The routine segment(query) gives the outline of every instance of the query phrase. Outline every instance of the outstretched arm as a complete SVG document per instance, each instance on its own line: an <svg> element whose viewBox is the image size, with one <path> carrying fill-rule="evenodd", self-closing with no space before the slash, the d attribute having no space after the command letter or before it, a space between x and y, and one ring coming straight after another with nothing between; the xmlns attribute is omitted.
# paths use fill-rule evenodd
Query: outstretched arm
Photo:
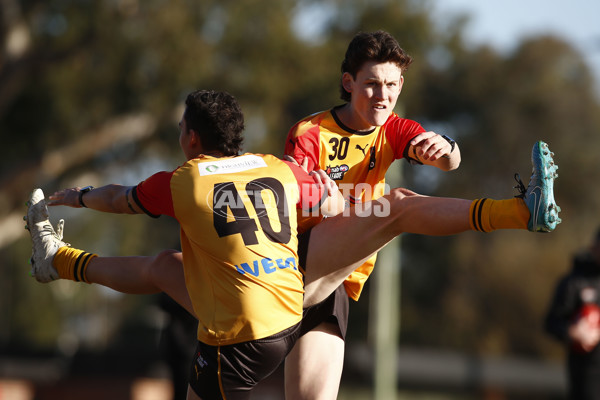
<svg viewBox="0 0 600 400"><path fill-rule="evenodd" d="M133 186L126 186L111 184L82 193L80 188L70 188L59 191L49 196L48 206L55 206L62 205L76 208L85 207L103 212L116 213L134 214L143 212L137 205L132 196L132 192Z"/></svg>

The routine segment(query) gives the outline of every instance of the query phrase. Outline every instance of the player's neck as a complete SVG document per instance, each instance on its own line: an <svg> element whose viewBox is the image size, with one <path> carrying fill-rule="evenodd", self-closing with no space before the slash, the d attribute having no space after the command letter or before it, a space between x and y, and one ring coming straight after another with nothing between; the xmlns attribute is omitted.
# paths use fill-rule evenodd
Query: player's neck
<svg viewBox="0 0 600 400"><path fill-rule="evenodd" d="M194 156L190 157L188 157L188 161L192 159L204 157L208 157L219 158L224 157L224 154L222 152L215 150L210 151L206 151L202 150L204 151L198 151Z"/></svg>
<svg viewBox="0 0 600 400"><path fill-rule="evenodd" d="M376 127L372 126L357 128L360 124L356 120L356 116L351 104L347 103L340 107L335 109L335 112L338 119L344 126L353 131L358 132L369 132L373 131Z"/></svg>

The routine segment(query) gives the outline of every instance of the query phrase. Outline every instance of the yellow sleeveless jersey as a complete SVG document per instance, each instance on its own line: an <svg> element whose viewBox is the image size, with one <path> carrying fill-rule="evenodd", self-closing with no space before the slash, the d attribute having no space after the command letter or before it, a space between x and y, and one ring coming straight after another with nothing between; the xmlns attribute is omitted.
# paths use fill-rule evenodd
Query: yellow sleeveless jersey
<svg viewBox="0 0 600 400"><path fill-rule="evenodd" d="M310 185L315 188L312 178L299 168L269 155L246 154L241 156L218 158L203 156L189 161L174 171L157 173L139 184L134 191L134 199L146 213L152 216L171 215L177 219L181 227L180 235L186 284L195 311L199 319L198 340L210 345L225 345L263 338L279 332L299 322L302 318L303 290L303 278L298 268L297 247L297 206L317 207L324 193L318 189L312 191L309 199L299 185Z"/></svg>
<svg viewBox="0 0 600 400"><path fill-rule="evenodd" d="M385 192L385 174L394 160L405 157L412 138L425 131L421 125L413 121L401 118L393 112L384 125L369 132L358 132L345 126L336 118L335 108L305 118L294 125L288 134L284 154L294 157L300 164L306 156L309 160L308 170L323 169L338 184L349 206L381 197ZM348 295L355 300L358 300L363 287L375 264L376 256L374 256L353 272L344 283ZM303 231L318 223L318 218L300 218L298 230Z"/></svg>

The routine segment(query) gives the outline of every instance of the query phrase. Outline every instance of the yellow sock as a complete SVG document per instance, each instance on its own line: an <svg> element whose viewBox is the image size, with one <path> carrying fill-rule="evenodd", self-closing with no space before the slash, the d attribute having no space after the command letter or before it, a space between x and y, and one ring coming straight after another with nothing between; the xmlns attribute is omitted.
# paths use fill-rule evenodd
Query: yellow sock
<svg viewBox="0 0 600 400"><path fill-rule="evenodd" d="M499 229L527 229L530 213L523 199L519 198L515 198L503 200L496 200L483 198L474 200L471 204L470 211L470 221L471 229L483 232L489 232Z"/></svg>
<svg viewBox="0 0 600 400"><path fill-rule="evenodd" d="M88 283L86 276L86 270L92 258L97 257L97 254L88 253L82 250L81 250L66 246L58 249L58 250L53 260L53 265L56 269L60 277L61 278L76 281L82 281Z"/></svg>

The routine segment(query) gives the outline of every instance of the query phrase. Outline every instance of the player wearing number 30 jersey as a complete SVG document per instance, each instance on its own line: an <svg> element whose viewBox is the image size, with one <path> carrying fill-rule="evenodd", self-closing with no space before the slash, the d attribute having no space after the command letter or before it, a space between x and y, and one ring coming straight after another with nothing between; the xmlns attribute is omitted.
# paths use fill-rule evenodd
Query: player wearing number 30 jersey
<svg viewBox="0 0 600 400"><path fill-rule="evenodd" d="M138 205L150 216L168 215L177 219L181 226L180 232L186 284L199 320L198 340L213 346L231 344L263 338L279 332L299 322L302 317L303 289L302 275L298 267L296 206L307 210L319 206L325 192L314 184L313 179L300 168L269 155L246 154L238 157L220 157L200 156L189 161L173 172L160 172L147 179L134 188L133 197Z"/></svg>
<svg viewBox="0 0 600 400"><path fill-rule="evenodd" d="M338 185L347 201L351 205L379 198L385 193L385 173L395 159L410 158L407 153L411 139L426 130L421 125L413 121L401 118L393 112L385 124L366 132L359 132L346 126L337 118L336 109L318 113L299 121L290 131L286 142L285 153L295 158L298 162L302 162L304 158L308 157L308 171L315 169L323 169ZM354 300L358 300L363 287L375 264L376 255L372 256L368 261L351 274L344 283L347 294ZM301 233L315 223L315 218L302 218L299 224Z"/></svg>

